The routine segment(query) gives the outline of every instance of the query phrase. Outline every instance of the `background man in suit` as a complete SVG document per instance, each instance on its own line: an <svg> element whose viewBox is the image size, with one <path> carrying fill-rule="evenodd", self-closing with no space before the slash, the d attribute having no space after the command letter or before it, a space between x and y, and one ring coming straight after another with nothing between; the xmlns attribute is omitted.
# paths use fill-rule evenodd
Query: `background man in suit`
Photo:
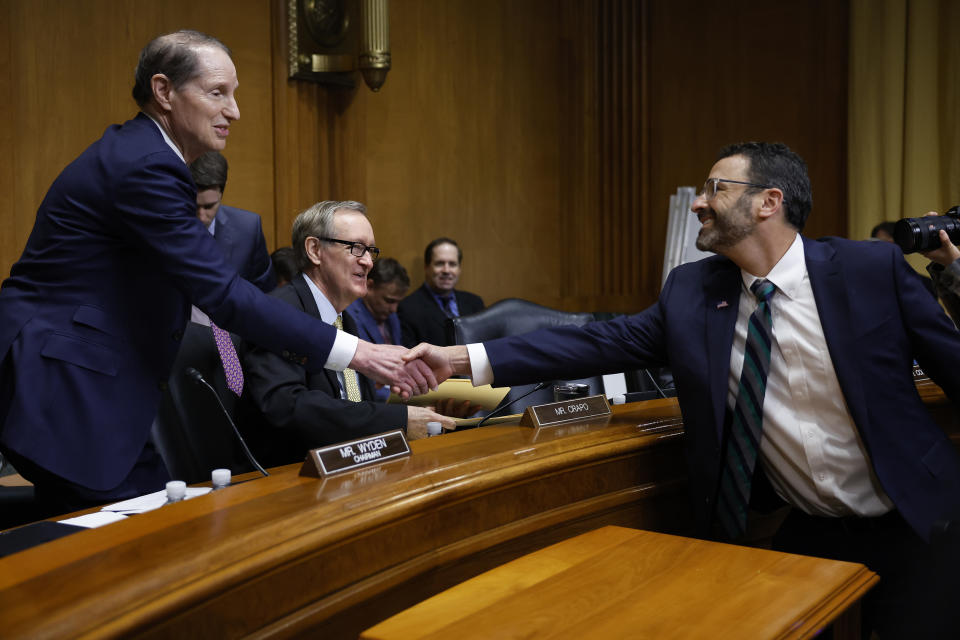
<svg viewBox="0 0 960 640"><path fill-rule="evenodd" d="M781 550L866 563L883 578L864 604L867 627L878 628L881 637L910 637L920 623L932 634L956 632L956 607L934 605L941 596L930 581L932 546L926 543L948 521L960 518L960 461L948 438L932 420L918 395L910 374L914 357L955 403L960 401L960 380L955 374L960 335L894 245L829 238L814 242L799 235L813 203L805 162L782 144L744 143L723 149L692 209L702 224L696 246L721 254L673 269L656 304L638 314L582 327L557 328L475 345L441 348L422 345L408 357L425 356L443 377L451 373L471 374L475 384L509 385L551 378L567 378L669 364L673 370L684 420L691 494L700 535L736 537L744 532L747 499L758 507L763 488L771 501L793 507L773 542Z"/></svg>
<svg viewBox="0 0 960 640"><path fill-rule="evenodd" d="M367 284L367 294L347 306L347 312L352 316L358 327L358 334L361 338L370 342L386 344L399 344L401 337L400 321L397 314L397 308L409 288L410 282L408 274L402 265L391 257L377 260L369 274Z"/></svg>
<svg viewBox="0 0 960 640"><path fill-rule="evenodd" d="M277 286L283 286L289 283L298 272L294 252L292 247L287 246L278 248L270 255L274 272L277 278Z"/></svg>
<svg viewBox="0 0 960 640"><path fill-rule="evenodd" d="M480 297L469 292L454 290L461 272L462 252L456 242L450 238L442 237L429 242L424 253L424 284L401 302L397 311L401 322L404 346L412 347L421 342L447 346L446 319L472 314L483 309L484 305Z"/></svg>
<svg viewBox="0 0 960 640"><path fill-rule="evenodd" d="M404 267L393 258L385 258L377 261L369 273L367 283L367 293L361 298L351 303L346 310L357 327L357 334L361 339L371 342L385 344L400 344L401 336L401 328L397 308L409 288L410 282L409 277ZM391 392L388 388L382 387L376 391L376 400L385 401Z"/></svg>
<svg viewBox="0 0 960 640"><path fill-rule="evenodd" d="M34 484L37 498L54 514L161 489L169 476L148 435L193 302L219 325L308 364L311 369L354 367L382 382L399 381L404 391L421 393L436 381L403 367L401 349L362 342L261 293L226 264L216 243L197 218L196 190L187 165L206 151L223 149L232 123L240 117L234 94L239 82L228 48L214 38L191 30L159 36L143 49L136 69L133 96L142 111L133 120L111 127L58 176L42 202L24 252L0 290L0 447L20 472Z"/></svg>
<svg viewBox="0 0 960 640"><path fill-rule="evenodd" d="M310 449L403 427L410 439L425 437L427 421L439 421L449 428L455 427L453 421L426 408L374 402L374 390L371 382L350 370L309 372L301 365L254 345L245 354L246 388L243 401L249 400L255 410L247 413L243 421L254 455L272 465L301 461ZM276 289L273 294L288 304L329 324L341 322L344 329L352 333L356 328L350 316L343 313L347 306L367 292L368 276L378 252L373 231L362 203L326 201L314 205L299 215L293 224L292 239L300 272L287 286Z"/></svg>
<svg viewBox="0 0 960 640"><path fill-rule="evenodd" d="M197 215L220 246L228 264L236 270L240 276L265 292L273 291L277 283L263 233L260 216L253 212L224 205L222 199L228 177L228 164L226 158L216 150L202 155L189 166L197 188Z"/></svg>

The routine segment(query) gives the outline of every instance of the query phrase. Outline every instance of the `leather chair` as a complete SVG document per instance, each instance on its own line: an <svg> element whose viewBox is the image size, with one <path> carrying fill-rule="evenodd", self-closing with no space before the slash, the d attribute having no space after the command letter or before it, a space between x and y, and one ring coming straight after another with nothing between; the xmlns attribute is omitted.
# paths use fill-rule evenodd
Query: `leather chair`
<svg viewBox="0 0 960 640"><path fill-rule="evenodd" d="M677 393L671 370L668 366L658 368L640 369L623 372L627 391L626 398L628 403L665 397L676 397ZM625 314L606 312L599 312L594 314L595 320L600 321L610 320Z"/></svg>
<svg viewBox="0 0 960 640"><path fill-rule="evenodd" d="M51 515L42 511L35 501L33 486L0 486L0 530L21 526L33 521L42 519ZM2 453L0 453L0 476L11 475L15 473L13 467L9 465Z"/></svg>
<svg viewBox="0 0 960 640"><path fill-rule="evenodd" d="M527 332L543 328L567 325L581 326L594 320L594 314L582 312L576 313L556 310L521 299L509 298L500 301L481 311L471 315L448 319L447 323L448 341L452 344L468 344ZM604 393L602 375L574 380L553 380L548 386L525 397L520 397L534 388L536 384L515 386L503 400L508 404L500 413L505 415L520 413L529 406L553 402L553 385L568 382L589 384L591 396Z"/></svg>
<svg viewBox="0 0 960 640"><path fill-rule="evenodd" d="M233 417L238 399L227 387L222 364L211 330L208 326L190 322L185 330L167 387L164 391L156 419L152 427L151 436L172 477L190 483L209 481L211 471L216 468L228 468L235 474L255 470L244 455L233 429L210 389L190 378L185 371L191 367L200 372L216 392L228 413ZM239 350L239 338L231 336Z"/></svg>

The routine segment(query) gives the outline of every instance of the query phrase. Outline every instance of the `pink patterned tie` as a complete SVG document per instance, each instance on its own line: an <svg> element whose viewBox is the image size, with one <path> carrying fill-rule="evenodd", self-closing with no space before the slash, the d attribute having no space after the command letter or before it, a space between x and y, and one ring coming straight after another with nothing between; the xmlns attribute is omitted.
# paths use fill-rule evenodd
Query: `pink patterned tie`
<svg viewBox="0 0 960 640"><path fill-rule="evenodd" d="M228 332L218 326L211 320L210 324L217 347L224 369L228 388L239 397L242 393L244 381L243 373L235 347Z"/></svg>

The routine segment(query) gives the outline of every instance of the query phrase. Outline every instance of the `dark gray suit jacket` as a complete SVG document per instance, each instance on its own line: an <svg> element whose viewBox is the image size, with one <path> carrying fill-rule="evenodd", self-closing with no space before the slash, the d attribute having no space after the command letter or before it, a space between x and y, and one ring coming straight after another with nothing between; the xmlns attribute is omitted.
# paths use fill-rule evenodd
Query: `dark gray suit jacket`
<svg viewBox="0 0 960 640"><path fill-rule="evenodd" d="M447 317L432 296L425 283L400 302L397 313L400 319L402 330L402 341L404 346L411 347L423 342L441 346L448 346L453 343L448 341L446 325ZM455 290L454 293L460 316L466 316L484 309L484 302L479 296L465 291Z"/></svg>

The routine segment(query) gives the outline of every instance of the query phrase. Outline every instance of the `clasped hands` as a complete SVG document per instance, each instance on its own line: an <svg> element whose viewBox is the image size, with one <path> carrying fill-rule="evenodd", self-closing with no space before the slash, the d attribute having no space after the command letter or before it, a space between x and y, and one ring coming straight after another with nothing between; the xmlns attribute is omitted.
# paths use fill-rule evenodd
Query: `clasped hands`
<svg viewBox="0 0 960 640"><path fill-rule="evenodd" d="M461 345L446 347L438 347L424 342L411 350L395 345L372 344L361 340L350 366L355 370L378 382L390 385L392 391L404 399L423 394L432 389L436 389L439 384L455 374L466 375L470 373L469 360L466 347Z"/></svg>

